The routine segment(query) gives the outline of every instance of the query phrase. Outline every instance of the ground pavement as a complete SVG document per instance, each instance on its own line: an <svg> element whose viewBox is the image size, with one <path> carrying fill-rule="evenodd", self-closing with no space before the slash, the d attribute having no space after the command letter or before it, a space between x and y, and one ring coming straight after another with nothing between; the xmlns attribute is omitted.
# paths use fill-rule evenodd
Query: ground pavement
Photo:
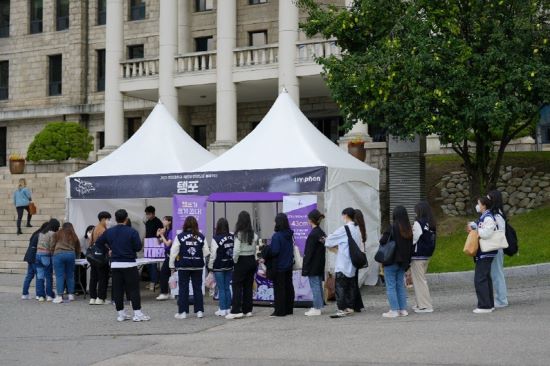
<svg viewBox="0 0 550 366"><path fill-rule="evenodd" d="M511 306L488 315L472 315L475 302L473 286L460 283L441 284L432 289L436 311L432 314L412 314L407 318L385 319L380 316L387 308L383 287L367 288L362 292L367 312L340 319L331 319L326 316L310 318L303 316L303 309L295 309L295 315L284 318L269 318L270 308L256 307L252 318L230 321L212 316L216 308L212 300L207 300L205 319L174 320L175 301L157 302L150 291L143 290L143 310L152 318L149 323L117 322L113 305L91 306L81 298L69 304L42 303L19 300L22 275L0 275L0 365L184 365L472 365L550 365L550 278L536 277L513 278L509 280ZM328 309L333 310L335 304L329 304Z"/></svg>

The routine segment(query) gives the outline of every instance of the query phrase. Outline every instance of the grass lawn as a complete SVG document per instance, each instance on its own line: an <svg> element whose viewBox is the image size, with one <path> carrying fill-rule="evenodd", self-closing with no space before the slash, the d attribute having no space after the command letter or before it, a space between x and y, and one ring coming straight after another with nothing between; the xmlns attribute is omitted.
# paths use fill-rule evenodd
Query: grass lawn
<svg viewBox="0 0 550 366"><path fill-rule="evenodd" d="M512 257L505 256L505 267L550 262L550 205L546 205L531 212L514 216L510 219L510 223L516 231L518 236L519 254ZM462 252L466 237L465 230L466 223L471 220L462 217L445 219L438 224L438 231L442 234L438 237L436 250L430 262L429 272L453 272L470 270L474 268L473 260Z"/></svg>

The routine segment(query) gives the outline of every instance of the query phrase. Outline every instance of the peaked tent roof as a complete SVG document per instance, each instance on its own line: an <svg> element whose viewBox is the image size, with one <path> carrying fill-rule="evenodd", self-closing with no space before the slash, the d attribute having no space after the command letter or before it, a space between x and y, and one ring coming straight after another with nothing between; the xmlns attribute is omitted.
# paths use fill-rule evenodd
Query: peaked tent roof
<svg viewBox="0 0 550 366"><path fill-rule="evenodd" d="M186 133L165 108L163 104L159 102L136 133L122 145L106 157L72 175L72 177L118 176L133 175L176 173L190 171L214 159L215 155L209 152L201 146Z"/></svg>
<svg viewBox="0 0 550 366"><path fill-rule="evenodd" d="M358 176L378 190L379 171L360 161L339 147L327 138L311 123L294 102L287 92L282 92L277 99L267 114L255 129L231 149L214 160L200 167L194 171L223 171L291 168L325 166L329 168L353 170L356 174L348 179L356 180Z"/></svg>

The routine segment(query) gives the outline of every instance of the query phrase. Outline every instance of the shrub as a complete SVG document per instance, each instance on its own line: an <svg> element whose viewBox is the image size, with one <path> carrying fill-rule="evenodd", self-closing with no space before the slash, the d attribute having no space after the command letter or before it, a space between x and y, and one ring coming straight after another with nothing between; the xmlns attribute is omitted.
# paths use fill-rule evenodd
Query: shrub
<svg viewBox="0 0 550 366"><path fill-rule="evenodd" d="M50 160L63 161L71 158L82 159L87 159L89 154L93 148L93 138L89 135L88 130L77 123L71 122L53 122L46 125L44 129L36 135L27 152L27 159L31 161Z"/></svg>

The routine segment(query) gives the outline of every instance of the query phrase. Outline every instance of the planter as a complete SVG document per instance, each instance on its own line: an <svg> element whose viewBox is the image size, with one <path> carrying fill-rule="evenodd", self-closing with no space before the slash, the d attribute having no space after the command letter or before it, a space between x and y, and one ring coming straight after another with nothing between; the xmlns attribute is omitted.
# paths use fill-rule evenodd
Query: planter
<svg viewBox="0 0 550 366"><path fill-rule="evenodd" d="M348 151L351 155L355 157L361 161L364 162L366 158L366 150L364 146L364 143L356 144L350 144L352 143L348 144Z"/></svg>
<svg viewBox="0 0 550 366"><path fill-rule="evenodd" d="M25 160L23 159L16 159L12 160L9 160L9 169L11 174L23 174L25 170Z"/></svg>

